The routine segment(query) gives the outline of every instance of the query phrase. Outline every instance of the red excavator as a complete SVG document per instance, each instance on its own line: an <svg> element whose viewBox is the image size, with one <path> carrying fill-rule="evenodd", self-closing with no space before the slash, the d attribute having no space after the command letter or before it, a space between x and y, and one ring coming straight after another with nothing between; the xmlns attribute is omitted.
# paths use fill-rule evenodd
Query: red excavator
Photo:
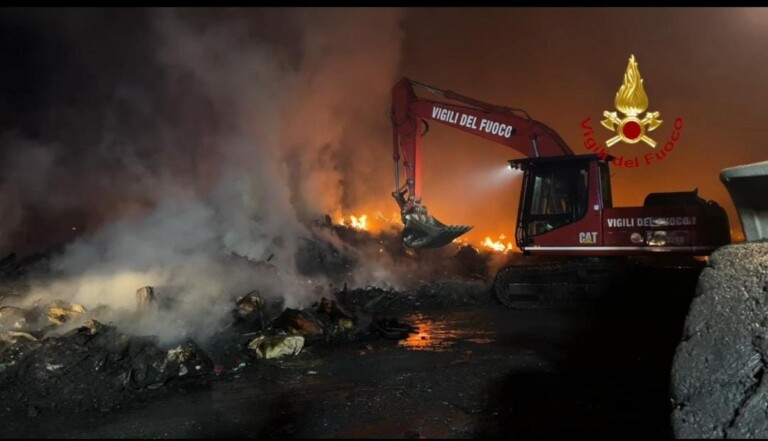
<svg viewBox="0 0 768 441"><path fill-rule="evenodd" d="M393 154L396 186L392 195L399 205L404 225L402 242L409 248L432 248L446 246L472 227L446 225L431 216L421 200L421 138L428 130L427 120L432 120L509 147L523 154L526 158L509 161L511 169L523 170L523 176L515 237L517 245L524 255L572 256L564 262L508 267L498 271L494 285L497 297L505 304L513 307L538 306L563 300L564 292L577 293L581 287L588 292L594 277L614 270L605 256L667 255L704 256L730 241L730 229L726 212L716 202L703 200L695 191L648 194L642 207L616 207L612 205L609 165L612 156L592 154L577 155L553 129L533 119L525 111L488 103L404 78L392 88ZM418 97L413 89L415 85L457 103L434 101ZM400 180L401 159L406 179L402 186ZM581 260L577 256L592 257Z"/></svg>

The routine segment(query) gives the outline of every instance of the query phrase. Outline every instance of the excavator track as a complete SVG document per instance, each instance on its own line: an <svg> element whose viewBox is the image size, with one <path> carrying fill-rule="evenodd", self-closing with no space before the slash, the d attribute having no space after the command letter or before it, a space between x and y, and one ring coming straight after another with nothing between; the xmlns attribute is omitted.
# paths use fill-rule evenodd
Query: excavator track
<svg viewBox="0 0 768 441"><path fill-rule="evenodd" d="M493 286L494 294L501 304L510 309L568 309L596 305L605 300L625 301L625 297L640 293L642 298L651 298L655 287L663 284L665 287L678 286L681 293L693 292L699 274L706 264L689 256L643 256L632 258L584 258L524 265L512 265L499 270L495 278Z"/></svg>
<svg viewBox="0 0 768 441"><path fill-rule="evenodd" d="M579 259L579 260L523 265L515 265L502 268L496 275L493 286L495 296L505 307L513 309L565 309L576 308L587 305L597 300L609 291L616 288L626 274L627 266L623 260Z"/></svg>

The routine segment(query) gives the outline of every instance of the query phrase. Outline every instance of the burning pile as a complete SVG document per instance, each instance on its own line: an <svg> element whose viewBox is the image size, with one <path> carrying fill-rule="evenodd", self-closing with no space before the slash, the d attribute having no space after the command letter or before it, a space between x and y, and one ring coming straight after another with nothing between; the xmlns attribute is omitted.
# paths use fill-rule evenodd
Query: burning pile
<svg viewBox="0 0 768 441"><path fill-rule="evenodd" d="M513 247L512 243L508 241L504 244L504 240L507 239L505 235L501 234L497 241L493 241L489 236L485 237L484 241L482 242L482 246L489 249L499 252L507 253L513 251Z"/></svg>
<svg viewBox="0 0 768 441"><path fill-rule="evenodd" d="M331 285L314 284L316 301L305 307L284 307L286 296L264 297L257 289L234 299L229 316L208 334L213 337L196 341L188 337L171 341L141 334L141 323L150 324L170 315L179 305L164 286L157 288L146 286L135 291L135 307L119 316L114 307L86 305L60 300L28 302L26 291L0 291L0 399L12 408L29 409L30 414L46 409L65 407L74 410L109 409L138 397L152 396L185 384L205 384L223 374L233 375L249 364L284 363L288 360L312 359L312 345L357 341L367 338L400 338L411 329L381 315L381 307L409 309L423 305L441 306L472 303L486 297L490 253L468 245L408 253L401 245L399 235L382 232L376 234L366 231L368 216L350 217L349 226L334 225L328 219L314 231L318 234L306 243L299 255L308 263L299 277L317 274ZM388 272L382 276L403 281L415 288L405 296L394 290L346 289L351 274L360 274L360 267L378 263L387 264ZM25 287L24 261L9 256L1 266L0 290L9 285ZM479 284L468 291L465 287L452 288L432 282L442 280L477 279ZM270 263L256 262L251 270L276 276L281 271ZM234 256L233 264L250 259Z"/></svg>
<svg viewBox="0 0 768 441"><path fill-rule="evenodd" d="M359 216L351 215L347 217L341 215L337 221L337 225L362 232L381 233L387 230L400 230L402 224L396 213L390 218L384 217L381 212L377 212L373 223L368 223L369 217L366 213ZM481 241L474 241L463 238L454 239L453 243L459 246L471 246L495 252L506 253L514 252L515 247L505 234L501 233L494 241L491 236L487 236Z"/></svg>

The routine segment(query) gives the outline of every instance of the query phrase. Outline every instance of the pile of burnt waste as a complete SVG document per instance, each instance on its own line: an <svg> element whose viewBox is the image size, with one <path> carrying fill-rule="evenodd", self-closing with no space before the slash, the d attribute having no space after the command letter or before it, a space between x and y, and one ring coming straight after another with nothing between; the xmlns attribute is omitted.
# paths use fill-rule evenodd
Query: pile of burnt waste
<svg viewBox="0 0 768 441"><path fill-rule="evenodd" d="M29 282L56 277L49 264L52 251L22 258L12 255L0 260L0 413L24 411L31 416L48 411L106 411L162 395L174 390L208 386L210 382L239 375L245 367L253 365L278 366L315 359L322 349L352 342L364 345L367 340L404 338L415 329L394 319L401 311L494 304L487 269L489 255L467 246L458 246L450 250L427 250L418 254L404 252L398 237L385 234L375 235L338 226L325 226L340 242L319 234L307 241L298 262L303 275L327 271L326 278L333 281L331 266L341 277L354 270L363 253L378 252L408 268L413 265L411 288L399 290L375 287L349 288L343 276L317 293L315 302L300 308L286 308L281 300L253 291L237 298L222 295L222 301L232 302L231 314L205 342L188 339L168 343L153 335L136 335L114 323L115 311L103 305L92 308L63 300L31 300ZM136 310L120 312L123 321L152 320L153 314L175 304L164 300L155 288L147 286L136 290ZM269 260L253 263L262 269L273 269Z"/></svg>
<svg viewBox="0 0 768 441"><path fill-rule="evenodd" d="M135 398L148 397L169 386L191 384L204 384L217 375L238 370L244 364L290 356L298 356L306 345L341 340L354 340L361 330L357 326L357 319L335 301L325 298L306 309L285 308L275 317L270 317L264 299L256 291L237 299L233 306L231 322L204 346L212 348L210 354L194 341L189 340L168 346L162 346L154 336L127 335L113 325L103 323L97 319L105 313L103 307L88 311L83 305L59 301L33 305L27 308L16 306L0 306L0 401L5 411L24 407L33 415L42 410L64 408L77 411L88 410L108 410ZM137 292L138 306L135 315L145 314L157 303L152 288L146 286Z"/></svg>
<svg viewBox="0 0 768 441"><path fill-rule="evenodd" d="M280 301L268 302L257 290L237 298L233 304L228 323L211 338L199 344L189 339L169 345L160 343L155 336L126 334L105 319L108 315L105 306L89 310L82 305L59 300L25 307L4 305L0 309L0 412L25 411L32 416L45 411L106 411L162 395L183 388L205 387L218 378L231 378L250 365L285 365L318 359L312 348L327 348L344 344L361 344L374 339L403 339L415 329L394 319L397 311L422 306L434 307L441 304L470 304L488 301L487 285L475 283L462 287L457 284L438 285L411 292L400 292L369 287L335 292L336 299L324 297L305 308L283 308ZM137 290L136 320L161 306L151 286Z"/></svg>

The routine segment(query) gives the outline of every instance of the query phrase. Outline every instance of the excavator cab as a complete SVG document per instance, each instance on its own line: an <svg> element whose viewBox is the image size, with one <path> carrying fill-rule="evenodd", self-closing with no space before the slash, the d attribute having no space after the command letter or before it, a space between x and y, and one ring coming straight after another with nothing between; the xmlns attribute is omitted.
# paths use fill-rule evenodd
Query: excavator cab
<svg viewBox="0 0 768 441"><path fill-rule="evenodd" d="M607 202L610 206L610 183L606 161L600 161L598 155L574 155L564 157L530 158L509 161L511 169L520 169L524 172L516 233L516 241L520 248L535 242L535 237L566 226L582 219L587 214L591 199L596 201L602 199L601 207ZM600 191L595 197L590 197L590 172L599 171Z"/></svg>

